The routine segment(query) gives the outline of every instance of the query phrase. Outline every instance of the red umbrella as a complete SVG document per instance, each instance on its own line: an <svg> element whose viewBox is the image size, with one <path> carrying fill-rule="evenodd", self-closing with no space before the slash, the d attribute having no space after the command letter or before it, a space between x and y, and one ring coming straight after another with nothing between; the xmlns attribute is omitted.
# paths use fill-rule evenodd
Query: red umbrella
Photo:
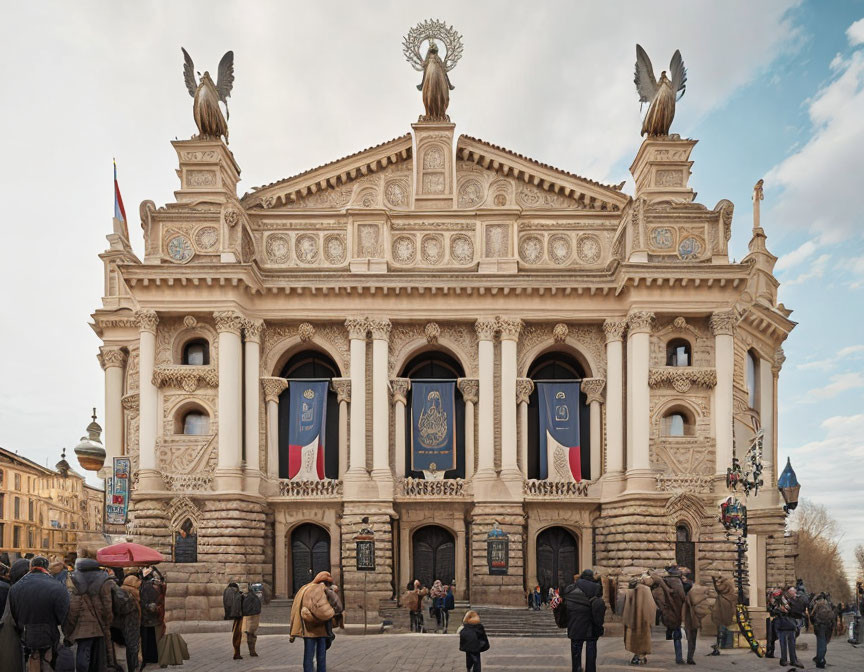
<svg viewBox="0 0 864 672"><path fill-rule="evenodd" d="M111 567L142 567L156 564L165 560L164 556L156 550L139 544L128 542L122 542L105 547L97 551L97 560L101 565Z"/></svg>

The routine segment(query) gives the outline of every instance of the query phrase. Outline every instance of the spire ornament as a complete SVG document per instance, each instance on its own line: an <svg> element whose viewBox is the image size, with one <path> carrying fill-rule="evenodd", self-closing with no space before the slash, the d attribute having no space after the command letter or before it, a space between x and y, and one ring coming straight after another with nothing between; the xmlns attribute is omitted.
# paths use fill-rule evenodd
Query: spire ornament
<svg viewBox="0 0 864 672"><path fill-rule="evenodd" d="M448 74L456 65L461 57L463 47L461 35L451 26L447 26L443 21L431 19L417 23L403 39L403 54L414 69L423 73L422 81L416 88L421 91L426 114L419 117L419 122L450 122L449 117L446 113L449 105L449 91L455 88L450 82ZM446 51L443 60L439 55L439 49L436 39L444 45ZM425 57L421 56L421 47L424 42L428 44Z"/></svg>
<svg viewBox="0 0 864 672"><path fill-rule="evenodd" d="M198 140L217 139L223 136L228 143L228 132L227 121L230 116L228 112L227 101L231 94L234 78L234 51L227 51L218 64L217 80L215 84L207 71L199 74L200 80L196 82L193 62L187 51L181 47L184 58L183 74L188 93L194 98L193 109L194 120L199 131ZM224 117L219 106L220 101L225 104L225 113Z"/></svg>
<svg viewBox="0 0 864 672"><path fill-rule="evenodd" d="M637 55L634 80L639 96L640 103L649 103L649 108L644 119L641 134L651 136L668 136L675 113L676 102L684 95L687 80L686 71L680 51L676 50L670 62L670 77L666 77L666 70L662 71L659 80L655 78L652 64L645 50L638 43L636 47Z"/></svg>

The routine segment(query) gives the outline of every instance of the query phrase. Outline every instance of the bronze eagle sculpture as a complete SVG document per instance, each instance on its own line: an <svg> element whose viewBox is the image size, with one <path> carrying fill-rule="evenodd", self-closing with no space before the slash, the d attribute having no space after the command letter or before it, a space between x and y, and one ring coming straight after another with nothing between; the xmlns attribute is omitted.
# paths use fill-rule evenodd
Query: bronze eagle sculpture
<svg viewBox="0 0 864 672"><path fill-rule="evenodd" d="M228 143L228 132L227 121L229 117L227 101L233 87L234 75L234 51L228 51L221 59L218 67L217 80L215 84L207 71L198 74L201 79L196 83L193 62L187 51L181 47L184 57L184 66L183 71L185 83L190 95L194 98L193 115L199 132L198 139L218 139L223 136ZM224 117L219 105L220 101L224 103L226 112Z"/></svg>
<svg viewBox="0 0 864 672"><path fill-rule="evenodd" d="M649 103L649 109L645 116L640 135L657 136L665 136L669 134L669 130L674 117L676 102L683 96L686 86L686 70L679 50L675 51L670 63L670 78L666 77L666 71L662 71L659 81L655 77L651 61L643 48L637 44L636 49L637 55L634 80L641 103Z"/></svg>

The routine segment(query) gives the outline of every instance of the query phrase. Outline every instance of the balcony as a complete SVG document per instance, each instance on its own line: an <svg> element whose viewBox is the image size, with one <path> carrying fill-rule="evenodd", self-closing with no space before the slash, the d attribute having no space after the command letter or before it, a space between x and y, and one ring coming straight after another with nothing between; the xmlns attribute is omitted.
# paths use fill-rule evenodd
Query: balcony
<svg viewBox="0 0 864 672"><path fill-rule="evenodd" d="M331 479L304 481L296 481L284 479L278 480L279 490L279 496L288 498L308 500L309 499L334 499L342 496L343 492L343 482L340 480Z"/></svg>
<svg viewBox="0 0 864 672"><path fill-rule="evenodd" d="M464 478L433 480L409 478L397 479L396 486L396 498L403 499L422 499L426 500L437 499L468 498L470 495L468 483Z"/></svg>
<svg viewBox="0 0 864 672"><path fill-rule="evenodd" d="M584 498L589 497L589 488L595 483L587 481L574 482L528 479L523 482L523 494L526 500L560 500Z"/></svg>
<svg viewBox="0 0 864 672"><path fill-rule="evenodd" d="M717 374L715 368L682 366L683 367L666 367L650 368L649 377L649 386L653 388L670 386L681 394L688 392L693 385L700 386L707 389L711 389L717 385Z"/></svg>

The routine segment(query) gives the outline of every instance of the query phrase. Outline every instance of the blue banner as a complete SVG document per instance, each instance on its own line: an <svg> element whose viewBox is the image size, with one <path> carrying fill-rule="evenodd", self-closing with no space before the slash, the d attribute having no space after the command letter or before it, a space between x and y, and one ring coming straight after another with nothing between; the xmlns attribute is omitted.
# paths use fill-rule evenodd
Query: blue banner
<svg viewBox="0 0 864 672"><path fill-rule="evenodd" d="M555 382L537 383L539 406L539 435L540 478L556 481L581 481L581 459L579 413L580 393L580 382Z"/></svg>
<svg viewBox="0 0 864 672"><path fill-rule="evenodd" d="M324 480L324 456L327 398L329 382L325 381L289 381L290 420L289 431L289 480Z"/></svg>
<svg viewBox="0 0 864 672"><path fill-rule="evenodd" d="M411 468L415 471L448 471L456 468L455 400L455 381L426 382L412 381Z"/></svg>
<svg viewBox="0 0 864 672"><path fill-rule="evenodd" d="M105 516L107 524L116 525L125 525L127 521L129 501L129 482L131 466L131 460L127 457L113 457L112 476L106 479L106 501Z"/></svg>

